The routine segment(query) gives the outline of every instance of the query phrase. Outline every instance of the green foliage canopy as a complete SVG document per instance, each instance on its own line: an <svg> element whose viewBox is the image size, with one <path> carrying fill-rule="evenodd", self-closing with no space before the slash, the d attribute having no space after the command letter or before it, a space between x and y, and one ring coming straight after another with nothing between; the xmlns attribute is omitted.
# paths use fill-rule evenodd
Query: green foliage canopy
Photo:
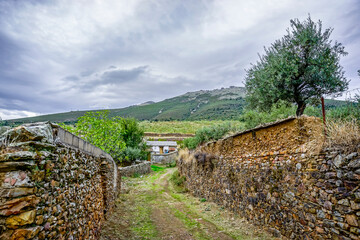
<svg viewBox="0 0 360 240"><path fill-rule="evenodd" d="M201 129L196 131L195 136L193 137L184 139L183 143L186 148L190 149L194 149L200 144L210 141L217 140L221 138L230 132L234 132L240 129L232 125L228 122L228 123L221 124L208 127L204 127Z"/></svg>
<svg viewBox="0 0 360 240"><path fill-rule="evenodd" d="M126 143L122 137L121 118L108 118L109 111L100 111L98 112L88 112L83 116L79 118L75 128L74 129L75 134L79 135L85 140L93 144L108 153L114 158L119 158L122 151L126 148Z"/></svg>
<svg viewBox="0 0 360 240"><path fill-rule="evenodd" d="M109 112L107 109L106 111L88 112L83 116L79 118L75 128L69 130L80 136L89 142L100 148L111 155L115 159L121 162L125 161L130 162L139 159L145 159L146 155L146 144L142 142L144 133L135 119L116 117L109 117Z"/></svg>
<svg viewBox="0 0 360 240"><path fill-rule="evenodd" d="M290 21L291 29L287 29L287 34L279 40L276 40L269 48L265 48L265 55L261 56L259 61L247 70L247 74L245 80L245 84L247 92L247 101L250 107L262 111L269 111L272 105L281 100L291 103L297 103L297 108L296 113L298 117L303 114L306 106L311 100L318 99L323 95L338 94L346 90L348 86L348 82L344 75L343 69L340 65L340 57L347 55L341 43L331 41L330 36L333 29L329 28L323 31L321 20L317 23L313 22L309 16L303 23L296 19Z"/></svg>

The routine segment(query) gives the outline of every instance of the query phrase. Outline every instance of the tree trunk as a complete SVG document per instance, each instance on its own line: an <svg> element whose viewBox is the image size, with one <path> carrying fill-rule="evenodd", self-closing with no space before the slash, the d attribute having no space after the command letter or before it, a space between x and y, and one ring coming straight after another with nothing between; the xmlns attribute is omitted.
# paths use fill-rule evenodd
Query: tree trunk
<svg viewBox="0 0 360 240"><path fill-rule="evenodd" d="M302 115L303 114L306 107L306 103L304 102L298 102L297 104L298 106L296 112L296 116L298 117Z"/></svg>

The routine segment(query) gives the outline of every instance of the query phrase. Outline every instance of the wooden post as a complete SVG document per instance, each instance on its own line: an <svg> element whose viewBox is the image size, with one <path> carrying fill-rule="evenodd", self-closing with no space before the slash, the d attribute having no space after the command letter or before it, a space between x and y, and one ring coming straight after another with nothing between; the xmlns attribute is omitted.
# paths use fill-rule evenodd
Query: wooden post
<svg viewBox="0 0 360 240"><path fill-rule="evenodd" d="M326 119L325 108L324 99L325 98L321 97L322 109L323 120L324 126L324 132L325 136L327 135L326 126Z"/></svg>

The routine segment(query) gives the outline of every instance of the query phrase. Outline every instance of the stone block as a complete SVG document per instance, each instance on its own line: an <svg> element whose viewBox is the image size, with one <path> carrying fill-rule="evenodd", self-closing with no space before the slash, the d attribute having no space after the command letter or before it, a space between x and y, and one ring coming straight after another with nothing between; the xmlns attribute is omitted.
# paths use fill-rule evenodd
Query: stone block
<svg viewBox="0 0 360 240"><path fill-rule="evenodd" d="M19 226L23 226L28 224L32 224L34 222L36 214L36 210L32 210L30 211L24 212L18 215L12 216L7 218L6 221L6 226L11 229L17 228Z"/></svg>
<svg viewBox="0 0 360 240"><path fill-rule="evenodd" d="M29 195L34 193L35 192L35 188L3 188L1 189L0 190L0 197L9 198L23 196Z"/></svg>
<svg viewBox="0 0 360 240"><path fill-rule="evenodd" d="M6 172L23 169L30 169L36 166L34 162L34 161L21 161L17 162L4 162L0 164L0 172Z"/></svg>
<svg viewBox="0 0 360 240"><path fill-rule="evenodd" d="M34 207L39 203L40 199L34 195L30 196L20 198L17 198L9 201L3 202L5 203L0 204L0 215L5 216L13 215L18 214L25 208L28 207Z"/></svg>
<svg viewBox="0 0 360 240"><path fill-rule="evenodd" d="M58 128L57 135L57 136L60 141L60 142L64 142L66 130L65 130L62 128Z"/></svg>
<svg viewBox="0 0 360 240"><path fill-rule="evenodd" d="M23 239L32 239L37 236L40 231L41 227L40 226L36 226L36 227L21 229L16 229L12 235L11 238L12 240Z"/></svg>
<svg viewBox="0 0 360 240"><path fill-rule="evenodd" d="M79 138L79 148L80 150L84 150L85 142L83 139Z"/></svg>
<svg viewBox="0 0 360 240"><path fill-rule="evenodd" d="M77 136L73 136L72 142L72 146L76 147L77 149L79 146L79 138Z"/></svg>
<svg viewBox="0 0 360 240"><path fill-rule="evenodd" d="M36 158L36 153L28 151L17 151L17 152L1 154L0 157L0 162L17 161L28 160L32 160Z"/></svg>
<svg viewBox="0 0 360 240"><path fill-rule="evenodd" d="M2 137L6 138L9 143L24 142L35 141L39 141L49 143L53 143L53 139L52 128L50 124L46 123L37 123L33 124L25 124L11 129L6 132Z"/></svg>
<svg viewBox="0 0 360 240"><path fill-rule="evenodd" d="M72 145L73 137L74 136L70 133L66 131L64 135L64 140L62 142L69 145Z"/></svg>
<svg viewBox="0 0 360 240"><path fill-rule="evenodd" d="M99 149L101 148L95 147L93 149L93 154L98 157L103 154L103 150Z"/></svg>

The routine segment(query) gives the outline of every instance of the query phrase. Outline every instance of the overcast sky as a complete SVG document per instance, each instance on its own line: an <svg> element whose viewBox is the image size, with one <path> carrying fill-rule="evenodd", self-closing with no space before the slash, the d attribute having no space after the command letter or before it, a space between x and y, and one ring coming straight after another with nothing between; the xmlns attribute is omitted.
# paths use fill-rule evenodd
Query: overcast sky
<svg viewBox="0 0 360 240"><path fill-rule="evenodd" d="M322 19L324 27L334 27L332 39L342 42L349 54L341 61L352 89L360 87L360 78L356 75L360 65L360 0L279 0L237 1L223 0L216 1L172 0L100 0L96 1L84 0L66 0L62 1L0 0L0 117L4 119L75 110L80 110L123 107L148 101L158 101L190 91L243 85L245 70L258 59L258 53L263 53L263 48L283 36L290 25L290 19L297 18L304 20L310 13L313 20Z"/></svg>

